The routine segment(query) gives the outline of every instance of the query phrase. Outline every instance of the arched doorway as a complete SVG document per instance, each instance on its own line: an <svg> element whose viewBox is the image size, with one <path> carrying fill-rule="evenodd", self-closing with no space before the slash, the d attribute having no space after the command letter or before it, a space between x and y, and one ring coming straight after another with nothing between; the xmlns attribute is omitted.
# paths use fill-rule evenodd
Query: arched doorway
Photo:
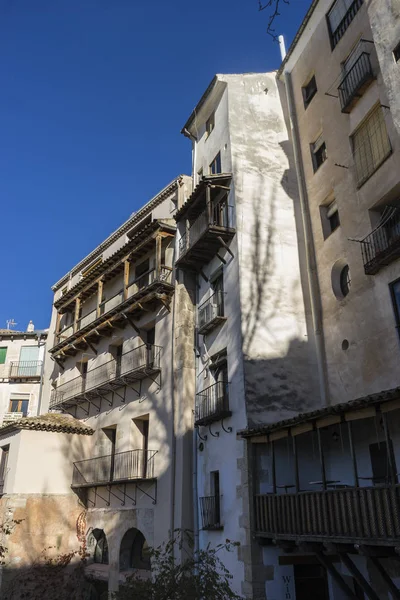
<svg viewBox="0 0 400 600"><path fill-rule="evenodd" d="M137 528L131 528L125 533L121 542L120 550L119 563L120 571L125 571L131 569L151 570L150 557L150 548L143 534Z"/></svg>
<svg viewBox="0 0 400 600"><path fill-rule="evenodd" d="M93 562L99 564L108 564L108 544L106 536L103 529L94 529L91 533L88 540L88 549L90 553L93 558Z"/></svg>

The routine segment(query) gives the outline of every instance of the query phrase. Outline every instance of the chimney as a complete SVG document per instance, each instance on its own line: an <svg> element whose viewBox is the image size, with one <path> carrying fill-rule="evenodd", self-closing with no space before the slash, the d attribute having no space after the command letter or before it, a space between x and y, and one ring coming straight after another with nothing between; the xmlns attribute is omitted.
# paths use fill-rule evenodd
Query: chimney
<svg viewBox="0 0 400 600"><path fill-rule="evenodd" d="M30 320L27 328L27 332L33 332L34 330L34 325L32 321L33 320Z"/></svg>

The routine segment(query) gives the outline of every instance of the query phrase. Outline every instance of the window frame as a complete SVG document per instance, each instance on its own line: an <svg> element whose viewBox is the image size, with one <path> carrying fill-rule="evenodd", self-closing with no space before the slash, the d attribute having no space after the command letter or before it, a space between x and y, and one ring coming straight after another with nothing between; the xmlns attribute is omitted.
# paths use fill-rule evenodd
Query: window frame
<svg viewBox="0 0 400 600"><path fill-rule="evenodd" d="M322 131L317 137L314 142L310 143L310 149L314 173L316 173L325 162L327 161L328 157L327 152L327 148L325 140L323 137ZM319 164L316 158L317 154L324 145L324 154L325 158ZM321 140L320 144L317 147L317 143Z"/></svg>
<svg viewBox="0 0 400 600"><path fill-rule="evenodd" d="M211 175L216 175L222 173L222 166L221 153L219 150L218 153L217 153L212 161L209 166L209 171ZM218 164L220 170L215 170L215 172L213 172L213 167L214 163L218 169Z"/></svg>
<svg viewBox="0 0 400 600"><path fill-rule="evenodd" d="M332 30L330 19L331 14L338 3L346 0L334 0L331 5L326 14L326 19L328 30L331 47L332 52L343 37L357 14L364 3L364 0L353 0L350 4L344 15L337 25L336 29ZM341 25L354 6L355 11L354 15L350 19L347 25L339 37L334 34L339 30Z"/></svg>
<svg viewBox="0 0 400 600"><path fill-rule="evenodd" d="M307 83L302 86L302 94L303 98L304 108L306 110L315 96L318 90L315 73L308 79ZM306 90L307 88L314 79L315 85L315 87L313 92L310 97L306 95Z"/></svg>
<svg viewBox="0 0 400 600"><path fill-rule="evenodd" d="M215 112L214 110L206 121L206 140L208 139L212 132L215 128Z"/></svg>
<svg viewBox="0 0 400 600"><path fill-rule="evenodd" d="M6 364L7 354L8 348L7 346L4 346L0 347L0 365L5 364ZM1 359L3 359L3 355L2 351L4 350L5 351L4 354L4 360Z"/></svg>
<svg viewBox="0 0 400 600"><path fill-rule="evenodd" d="M400 288L400 278L397 279L389 283L389 287L392 303L393 310L395 319L395 326L400 340L400 298L398 304L397 301L394 289L398 284Z"/></svg>
<svg viewBox="0 0 400 600"><path fill-rule="evenodd" d="M29 409L29 399L18 399L14 398L14 399L10 398L9 401L9 406L8 413L20 413L22 412L24 417L27 417ZM17 410L12 410L12 407L13 403L17 403ZM22 407L22 403L27 403L26 406L26 410L24 411Z"/></svg>

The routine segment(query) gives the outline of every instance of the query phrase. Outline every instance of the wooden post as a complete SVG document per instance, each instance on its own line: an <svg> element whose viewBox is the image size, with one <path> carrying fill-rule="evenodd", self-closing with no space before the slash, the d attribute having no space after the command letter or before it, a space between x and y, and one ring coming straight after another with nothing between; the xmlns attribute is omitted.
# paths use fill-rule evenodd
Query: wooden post
<svg viewBox="0 0 400 600"><path fill-rule="evenodd" d="M397 483L397 475L395 466L393 460L392 447L390 435L389 427L387 419L387 413L382 413L382 418L385 435L386 444L387 448L387 454L389 463L390 477L392 486Z"/></svg>
<svg viewBox="0 0 400 600"><path fill-rule="evenodd" d="M161 276L161 265L162 245L162 238L160 234L159 233L156 237L156 280L160 280Z"/></svg>
<svg viewBox="0 0 400 600"><path fill-rule="evenodd" d="M124 281L123 296L123 300L126 300L128 296L129 279L130 273L130 263L129 259L128 259L124 261Z"/></svg>
<svg viewBox="0 0 400 600"><path fill-rule="evenodd" d="M60 331L60 326L61 316L62 316L60 312L57 312L56 324L55 331L55 337L58 338L58 335Z"/></svg>
<svg viewBox="0 0 400 600"><path fill-rule="evenodd" d="M96 318L100 317L101 311L101 305L103 293L103 288L104 282L101 278L98 282L97 302L96 313Z"/></svg>
<svg viewBox="0 0 400 600"><path fill-rule="evenodd" d="M272 474L273 488L273 492L275 495L277 490L276 483L276 474L275 455L275 449L274 442L270 442L271 444L271 448L272 468Z"/></svg>
<svg viewBox="0 0 400 600"><path fill-rule="evenodd" d="M292 439L293 445L293 449L295 468L295 480L296 492L298 493L300 490L299 469L298 462L297 441L297 437L293 435Z"/></svg>
<svg viewBox="0 0 400 600"><path fill-rule="evenodd" d="M321 437L320 430L321 429L317 428L317 436L318 440L319 452L321 471L321 478L323 486L323 489L326 490L326 477L325 464L323 450Z"/></svg>
<svg viewBox="0 0 400 600"><path fill-rule="evenodd" d="M80 314L81 302L81 298L79 297L77 297L75 302L75 306L74 325L74 331L75 333L78 329L78 322Z"/></svg>
<svg viewBox="0 0 400 600"><path fill-rule="evenodd" d="M351 455L352 459L353 473L355 486L358 488L359 487L359 483L358 472L356 456L355 452L353 436L352 424L351 421L348 421L348 431L350 446Z"/></svg>
<svg viewBox="0 0 400 600"><path fill-rule="evenodd" d="M208 225L212 225L212 214L211 195L211 189L209 185L207 185L206 190L206 197L207 213Z"/></svg>

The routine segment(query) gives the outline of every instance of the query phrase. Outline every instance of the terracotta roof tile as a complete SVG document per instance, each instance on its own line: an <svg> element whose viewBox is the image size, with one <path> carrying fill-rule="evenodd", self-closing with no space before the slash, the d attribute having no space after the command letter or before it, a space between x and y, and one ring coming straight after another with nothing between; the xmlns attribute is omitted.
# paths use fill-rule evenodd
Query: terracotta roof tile
<svg viewBox="0 0 400 600"><path fill-rule="evenodd" d="M40 431L45 431L67 433L73 433L85 435L92 435L95 431L83 422L69 415L54 413L49 413L38 416L32 417L25 417L17 421L10 423L5 423L0 429L0 434L17 429L24 429Z"/></svg>

